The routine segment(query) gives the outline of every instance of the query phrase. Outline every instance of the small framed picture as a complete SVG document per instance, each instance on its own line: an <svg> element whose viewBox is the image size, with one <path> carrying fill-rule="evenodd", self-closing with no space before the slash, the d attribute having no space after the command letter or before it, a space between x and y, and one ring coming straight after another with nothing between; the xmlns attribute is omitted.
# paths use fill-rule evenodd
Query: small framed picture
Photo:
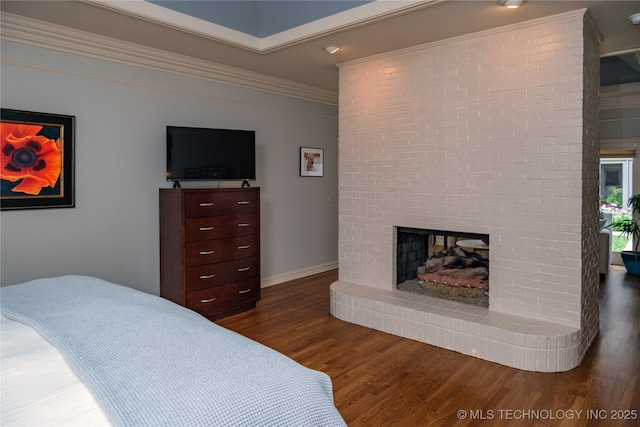
<svg viewBox="0 0 640 427"><path fill-rule="evenodd" d="M323 177L323 149L316 148L300 147L300 176L305 177Z"/></svg>
<svg viewBox="0 0 640 427"><path fill-rule="evenodd" d="M5 109L1 109L0 133L0 206L1 210L18 209L51 208L65 208L74 207L74 116L61 115Z"/></svg>

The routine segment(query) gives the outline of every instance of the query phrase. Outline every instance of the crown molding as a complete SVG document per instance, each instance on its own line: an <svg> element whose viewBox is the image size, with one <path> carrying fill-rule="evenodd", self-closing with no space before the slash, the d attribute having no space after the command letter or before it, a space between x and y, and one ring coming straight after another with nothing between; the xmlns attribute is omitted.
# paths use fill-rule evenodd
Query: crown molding
<svg viewBox="0 0 640 427"><path fill-rule="evenodd" d="M257 53L261 53L261 39L257 37L198 18L143 0L118 1L110 0L86 0L87 2L99 7L159 24L182 31L185 31L246 49Z"/></svg>
<svg viewBox="0 0 640 427"><path fill-rule="evenodd" d="M604 41L604 38L602 34L595 24L591 15L590 11L587 9L584 14L584 16L585 24L591 29L598 41L601 46Z"/></svg>
<svg viewBox="0 0 640 427"><path fill-rule="evenodd" d="M74 54L177 74L210 80L236 86L332 105L338 105L338 93L320 88L245 70L143 46L62 26L3 12L0 16L0 38L2 39Z"/></svg>
<svg viewBox="0 0 640 427"><path fill-rule="evenodd" d="M386 19L393 16L406 13L412 10L428 7L452 0L374 0L374 1L288 30L260 39L260 46L261 52L268 52L339 31L352 28Z"/></svg>
<svg viewBox="0 0 640 427"><path fill-rule="evenodd" d="M333 32L386 18L395 15L405 13L411 9L434 5L448 0L376 0L281 32L262 38L231 29L215 23L191 16L142 0L119 1L115 0L85 0L91 4L123 14L133 16L176 29L219 41L257 53L265 53L295 44Z"/></svg>

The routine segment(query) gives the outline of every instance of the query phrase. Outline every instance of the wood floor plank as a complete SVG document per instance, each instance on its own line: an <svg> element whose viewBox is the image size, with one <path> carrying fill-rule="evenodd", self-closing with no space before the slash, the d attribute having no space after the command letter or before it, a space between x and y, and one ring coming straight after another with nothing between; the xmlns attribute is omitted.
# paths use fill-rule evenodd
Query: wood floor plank
<svg viewBox="0 0 640 427"><path fill-rule="evenodd" d="M623 268L614 266L605 282L601 283L600 304L600 332L581 365L570 371L559 373L541 373L522 371L338 320L330 314L329 285L337 279L337 270L269 287L262 290L262 299L254 309L215 322L279 351L304 365L327 373L333 379L335 404L350 426L634 426L640 426L640 278L627 275Z"/></svg>

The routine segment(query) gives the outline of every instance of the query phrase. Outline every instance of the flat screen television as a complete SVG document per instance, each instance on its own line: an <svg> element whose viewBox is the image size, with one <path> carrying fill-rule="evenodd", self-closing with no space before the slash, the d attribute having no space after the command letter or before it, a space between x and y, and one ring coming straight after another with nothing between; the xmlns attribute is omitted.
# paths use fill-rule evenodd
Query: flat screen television
<svg viewBox="0 0 640 427"><path fill-rule="evenodd" d="M251 181L256 179L255 160L255 131L171 126L166 127L167 179L175 182L184 181L217 181L226 180Z"/></svg>

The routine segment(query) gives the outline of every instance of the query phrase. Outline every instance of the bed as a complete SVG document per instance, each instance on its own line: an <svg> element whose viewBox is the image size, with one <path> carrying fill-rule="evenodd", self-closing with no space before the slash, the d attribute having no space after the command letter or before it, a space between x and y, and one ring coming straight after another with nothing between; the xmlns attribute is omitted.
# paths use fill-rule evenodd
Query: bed
<svg viewBox="0 0 640 427"><path fill-rule="evenodd" d="M1 288L1 413L0 425L145 426L345 426L344 422L334 405L331 379L326 374L305 367L278 352L209 321L196 313L162 298L95 278L83 276L64 276L33 281Z"/></svg>

